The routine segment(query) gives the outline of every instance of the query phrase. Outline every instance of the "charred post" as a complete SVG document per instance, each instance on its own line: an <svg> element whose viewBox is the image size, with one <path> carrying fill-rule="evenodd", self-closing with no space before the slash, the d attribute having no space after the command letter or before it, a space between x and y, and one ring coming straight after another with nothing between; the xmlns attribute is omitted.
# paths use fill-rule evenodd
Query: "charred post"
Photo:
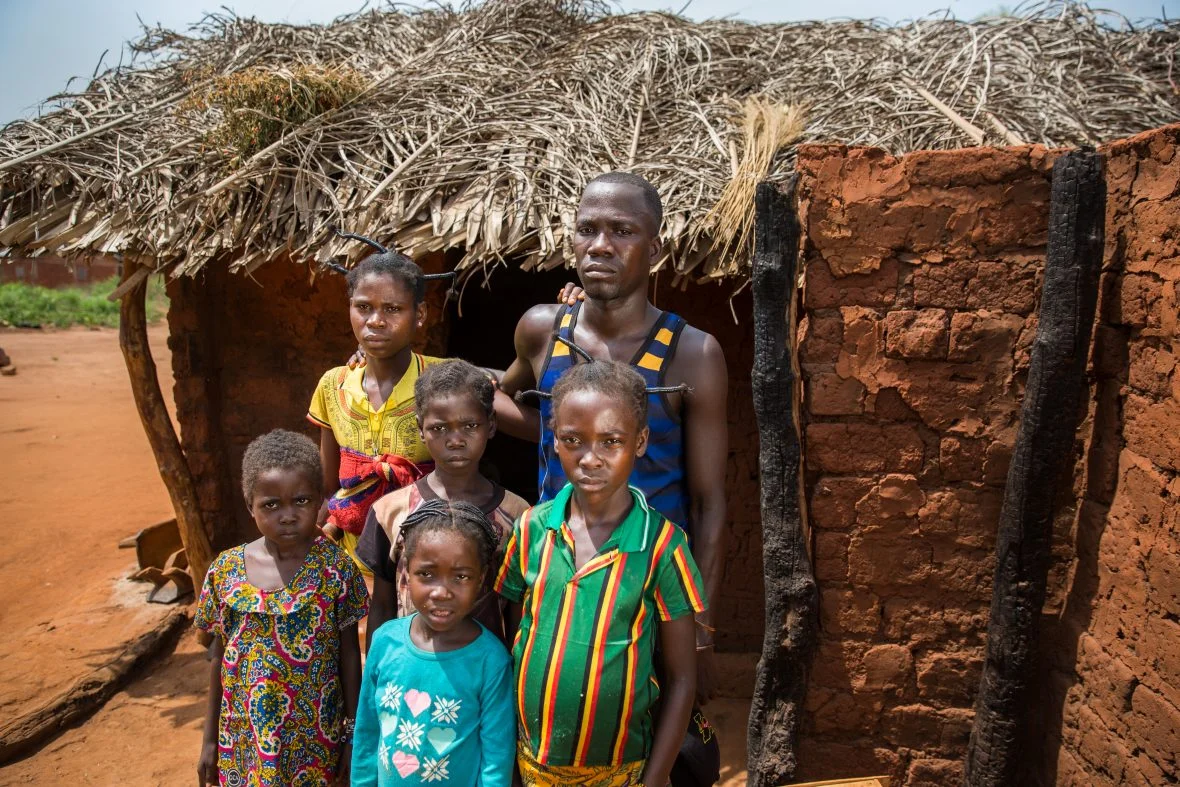
<svg viewBox="0 0 1180 787"><path fill-rule="evenodd" d="M767 787L793 780L797 765L796 747L811 658L816 644L818 599L799 502L800 442L797 422L795 346L793 332L796 269L800 230L793 199L796 180L792 179L784 191L769 183L760 183L756 191L755 246L752 275L755 343L753 376L753 398L760 439L760 468L764 574L766 600L764 640L751 705L748 734L748 783L753 787Z"/></svg>
<svg viewBox="0 0 1180 787"><path fill-rule="evenodd" d="M997 533L996 564L985 658L966 763L964 783L970 787L999 787L1018 783L1024 744L1041 611L1045 598L1055 500L1068 479L1075 433L1081 416L1085 369L1096 307L1104 238L1105 192L1101 156L1093 151L1073 151L1058 158L1053 167L1047 252L1038 323L1016 442L1008 475Z"/></svg>
<svg viewBox="0 0 1180 787"><path fill-rule="evenodd" d="M122 283L128 283L134 278L138 281L121 295L119 341L129 375L137 409L177 517L178 528L188 561L190 574L196 588L200 588L213 556L210 542L198 504L195 484L167 409L158 381L156 368L148 342L146 316L146 278L142 274L143 266L128 255L123 262Z"/></svg>

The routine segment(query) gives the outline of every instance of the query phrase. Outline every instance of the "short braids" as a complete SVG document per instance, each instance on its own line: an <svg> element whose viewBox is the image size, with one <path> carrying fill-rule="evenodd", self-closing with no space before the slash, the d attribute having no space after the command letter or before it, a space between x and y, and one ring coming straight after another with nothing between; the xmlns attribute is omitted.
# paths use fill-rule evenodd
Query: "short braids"
<svg viewBox="0 0 1180 787"><path fill-rule="evenodd" d="M406 516L401 525L404 553L407 565L416 549L418 540L424 532L446 532L455 533L467 539L475 545L482 570L491 566L499 541L496 531L480 508L466 501L448 501L440 499L433 499L424 502Z"/></svg>
<svg viewBox="0 0 1180 787"><path fill-rule="evenodd" d="M570 394L581 391L592 391L600 393L630 410L634 414L639 430L647 425L648 393L643 377L630 366L617 361L596 359L592 362L575 364L563 373L552 389L552 411L554 419L563 400Z"/></svg>

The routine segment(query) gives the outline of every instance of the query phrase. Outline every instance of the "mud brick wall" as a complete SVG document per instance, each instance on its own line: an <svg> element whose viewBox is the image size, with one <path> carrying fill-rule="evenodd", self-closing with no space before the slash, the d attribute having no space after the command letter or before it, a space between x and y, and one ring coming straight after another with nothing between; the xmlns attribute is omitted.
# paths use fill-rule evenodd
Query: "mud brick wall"
<svg viewBox="0 0 1180 787"><path fill-rule="evenodd" d="M1173 126L1107 147L1108 202L1103 283L1092 359L1093 395L1082 433L1086 441L1085 461L1078 468L1076 488L1081 501L1074 529L1074 559L1067 564L1069 583L1062 608L1047 618L1046 656L1048 664L1045 738L1053 743L1041 783L1067 785L1166 784L1180 780L1180 535L1180 189L1180 126Z"/></svg>
<svg viewBox="0 0 1180 787"><path fill-rule="evenodd" d="M327 272L312 279L307 266L281 260L261 267L249 277L229 273L223 261L213 261L196 278L171 281L169 319L176 406L182 444L196 479L201 507L217 548L225 548L256 536L239 489L241 458L247 444L256 436L278 427L304 432L318 441L319 432L304 419L315 384L326 369L343 364L357 347L348 321L346 285L342 276ZM435 288L428 292L432 317L420 351L434 353L445 352L446 326L440 322L442 293ZM441 266L441 258L424 262L428 271Z"/></svg>
<svg viewBox="0 0 1180 787"><path fill-rule="evenodd" d="M727 455L715 457L716 471L725 475L727 502L724 573L722 579L722 593L715 607L716 640L718 652L755 653L761 649L764 627L764 599L757 425L753 410L751 372L753 357L752 297L747 287L729 302L735 283L727 282L721 285L709 284L690 285L683 291L658 282L654 290L654 301L659 308L678 313L696 327L716 337L725 354L728 372L728 415L729 443ZM754 659L719 662L721 689L728 695L747 697L752 692Z"/></svg>
<svg viewBox="0 0 1180 787"><path fill-rule="evenodd" d="M803 146L799 153L804 266L800 354L804 385L805 488L821 602L820 644L811 675L800 761L806 779L886 773L905 785L948 785L960 778L979 675L992 585L994 534L1018 419L1044 259L1049 195L1048 155L1037 147L914 153L897 159L880 151L831 146Z"/></svg>

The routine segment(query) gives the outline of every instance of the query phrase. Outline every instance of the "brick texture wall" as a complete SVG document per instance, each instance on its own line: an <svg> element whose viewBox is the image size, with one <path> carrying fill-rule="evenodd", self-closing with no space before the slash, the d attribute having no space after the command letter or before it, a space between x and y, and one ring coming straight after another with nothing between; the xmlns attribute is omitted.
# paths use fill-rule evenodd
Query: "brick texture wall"
<svg viewBox="0 0 1180 787"><path fill-rule="evenodd" d="M1079 465L1077 488L1081 502L1074 530L1074 560L1067 562L1069 583L1061 611L1050 611L1046 648L1049 665L1048 738L1061 746L1050 749L1044 783L1066 785L1160 785L1180 781L1180 501L1180 214L1180 125L1106 147L1108 196L1106 254L1100 312L1092 360L1094 394L1082 432L1086 439L1085 461Z"/></svg>
<svg viewBox="0 0 1180 787"><path fill-rule="evenodd" d="M306 266L283 261L262 266L249 277L228 274L222 262L214 261L197 278L171 282L169 319L176 406L184 450L196 478L201 507L219 549L256 537L239 490L241 458L247 444L255 437L275 427L301 431L318 440L318 432L305 421L308 402L322 372L344 363L356 347L347 318L347 296L344 278L329 272L312 279ZM446 326L439 321L442 288L431 288L427 297L433 299L429 329L418 350L433 353L446 352ZM426 261L426 269L442 266L440 259Z"/></svg>
<svg viewBox="0 0 1180 787"><path fill-rule="evenodd" d="M879 151L808 145L799 151L804 239L804 291L800 349L804 383L806 491L821 601L821 635L806 705L807 719L800 758L805 777L819 779L884 772L907 785L948 785L959 779L978 681L992 581L995 528L1019 413L1043 263L1049 198L1048 157L1042 148L915 153L898 159Z"/></svg>
<svg viewBox="0 0 1180 787"><path fill-rule="evenodd" d="M1050 153L1037 147L889 156L879 151L810 145L799 152L805 268L800 350L805 386L806 489L821 598L821 639L808 698L801 766L810 778L886 772L910 786L954 784L961 776L983 649L992 580L994 536L1035 326L1048 213ZM1085 415L1076 442L1073 488L1064 490L1055 522L1054 555L1042 628L1042 672L1022 783L1074 785L1165 784L1180 779L1180 506L1180 295L1180 125L1107 146L1106 251Z"/></svg>

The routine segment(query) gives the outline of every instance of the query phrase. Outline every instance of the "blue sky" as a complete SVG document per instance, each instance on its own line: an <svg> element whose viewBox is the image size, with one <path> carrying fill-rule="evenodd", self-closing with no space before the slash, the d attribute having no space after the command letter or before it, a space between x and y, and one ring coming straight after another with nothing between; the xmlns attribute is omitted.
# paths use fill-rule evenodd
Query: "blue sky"
<svg viewBox="0 0 1180 787"><path fill-rule="evenodd" d="M118 64L123 43L139 34L137 15L147 23L183 30L207 11L231 6L238 14L275 22L322 23L359 8L362 0L133 0L0 0L0 124L22 117L35 116L37 103L64 88L71 77L89 78L106 50L105 65ZM742 0L691 0L683 13L694 19L733 17L754 21L785 21L847 17L858 18L878 17L897 22L948 8L959 18L969 19L1004 6L1012 7L1012 0L892 0L887 3L852 0L749 2ZM1112 9L1132 19L1180 16L1180 0L1092 0L1091 6ZM687 0L621 0L614 4L624 10L681 10Z"/></svg>

